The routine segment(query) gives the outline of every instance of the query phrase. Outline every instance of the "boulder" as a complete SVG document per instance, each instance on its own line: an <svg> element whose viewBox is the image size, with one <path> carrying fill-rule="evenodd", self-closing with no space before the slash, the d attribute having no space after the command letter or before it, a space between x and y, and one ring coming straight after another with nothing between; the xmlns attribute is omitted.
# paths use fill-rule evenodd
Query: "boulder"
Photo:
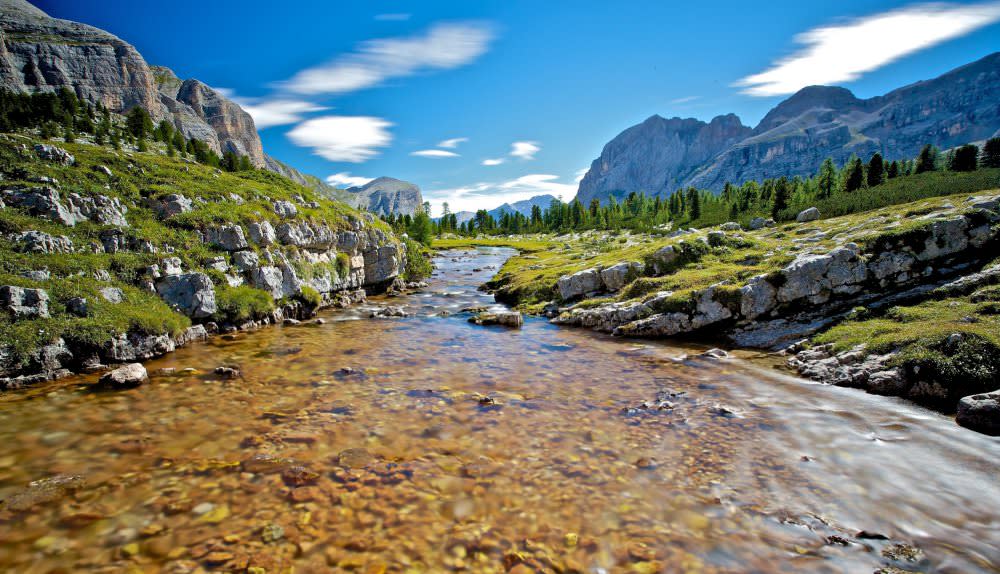
<svg viewBox="0 0 1000 574"><path fill-rule="evenodd" d="M762 217L755 217L749 222L748 227L749 230L758 230L767 227L771 227L776 225L775 221L771 218L766 219Z"/></svg>
<svg viewBox="0 0 1000 574"><path fill-rule="evenodd" d="M115 369L103 375L98 381L99 385L107 387L120 389L125 388L133 388L142 384L148 380L147 370L139 363L131 363Z"/></svg>
<svg viewBox="0 0 1000 574"><path fill-rule="evenodd" d="M203 273L186 273L188 274L169 275L160 280L156 285L157 294L169 305L188 316L194 318L207 318L217 313L217 307L214 286L209 276Z"/></svg>
<svg viewBox="0 0 1000 574"><path fill-rule="evenodd" d="M570 300L584 295L588 293L595 292L602 290L604 286L601 276L600 270L596 268L591 268L569 275L560 277L557 282L557 286L560 296L564 300Z"/></svg>
<svg viewBox="0 0 1000 574"><path fill-rule="evenodd" d="M48 281L51 277L51 273L47 270L44 269L40 270L30 270L22 271L19 275L30 280L40 282Z"/></svg>
<svg viewBox="0 0 1000 574"><path fill-rule="evenodd" d="M283 276L280 268L272 266L252 267L250 274L250 281L254 287L268 292L273 298L278 299L283 296Z"/></svg>
<svg viewBox="0 0 1000 574"><path fill-rule="evenodd" d="M6 285L0 287L0 308L7 312L15 319L45 318L49 317L48 303L50 298L45 290Z"/></svg>
<svg viewBox="0 0 1000 574"><path fill-rule="evenodd" d="M402 257L396 245L392 244L388 244L375 248L368 249L363 252L364 272L364 285L377 285L395 278L399 275L402 264Z"/></svg>
<svg viewBox="0 0 1000 574"><path fill-rule="evenodd" d="M214 246L227 251L237 251L247 249L249 245L244 235L242 227L238 225L227 225L208 229L205 234L206 241Z"/></svg>
<svg viewBox="0 0 1000 574"><path fill-rule="evenodd" d="M821 215L820 211L815 207L810 207L798 213L796 217L796 222L807 222L814 221L819 219Z"/></svg>
<svg viewBox="0 0 1000 574"><path fill-rule="evenodd" d="M241 272L247 272L259 266L260 262L258 254L252 251L246 250L244 251L239 251L234 253L232 257L233 266Z"/></svg>
<svg viewBox="0 0 1000 574"><path fill-rule="evenodd" d="M640 262L632 262L620 263L604 269L600 271L601 280L608 291L615 292L621 289L633 279L641 275L644 269L644 265Z"/></svg>
<svg viewBox="0 0 1000 574"><path fill-rule="evenodd" d="M273 209L276 215L277 215L283 219L287 219L295 217L298 213L297 207L291 202L283 200L273 202Z"/></svg>
<svg viewBox="0 0 1000 574"><path fill-rule="evenodd" d="M723 224L719 227L723 231L741 231L742 227L739 223L730 221Z"/></svg>
<svg viewBox="0 0 1000 574"><path fill-rule="evenodd" d="M157 205L156 210L158 214L161 218L167 218L191 211L193 208L193 202L185 196L178 194L171 194L164 197L161 202Z"/></svg>
<svg viewBox="0 0 1000 574"><path fill-rule="evenodd" d="M469 321L478 325L498 325L513 328L520 328L523 324L523 317L521 313L517 311L486 311L469 318Z"/></svg>
<svg viewBox="0 0 1000 574"><path fill-rule="evenodd" d="M277 238L275 230L268 220L259 222L248 224L248 233L252 241L259 246L268 246L274 243Z"/></svg>
<svg viewBox="0 0 1000 574"><path fill-rule="evenodd" d="M170 257L162 259L162 275L166 276L173 275L177 275L182 273L182 260L178 257ZM158 269L152 270L158 274L159 268L154 265Z"/></svg>
<svg viewBox="0 0 1000 574"><path fill-rule="evenodd" d="M125 299L125 294L120 288L114 287L106 287L99 290L101 297L106 301L115 304L122 303Z"/></svg>
<svg viewBox="0 0 1000 574"><path fill-rule="evenodd" d="M38 187L19 187L4 190L3 196L6 203L26 210L30 215L51 220L67 226L73 226L79 221L86 218L81 214L73 211L61 201L60 194L54 187L46 186Z"/></svg>
<svg viewBox="0 0 1000 574"><path fill-rule="evenodd" d="M964 427L993 436L1000 436L1000 390L968 396L960 399L957 411L956 422Z"/></svg>
<svg viewBox="0 0 1000 574"><path fill-rule="evenodd" d="M75 160L74 156L65 150L56 146L47 144L35 144L34 149L38 157L44 160L53 162L68 166L74 164Z"/></svg>
<svg viewBox="0 0 1000 574"><path fill-rule="evenodd" d="M764 275L759 275L752 278L741 288L740 311L741 315L747 319L753 320L769 312L776 306L777 289L768 281Z"/></svg>
<svg viewBox="0 0 1000 574"><path fill-rule="evenodd" d="M107 166L103 165L94 165L94 170L98 172L103 174L108 177L113 177L113 172Z"/></svg>
<svg viewBox="0 0 1000 574"><path fill-rule="evenodd" d="M129 227L125 214L129 210L118 198L114 198L103 195L97 195L85 197L75 193L70 193L67 198L68 208L77 222L86 219L102 225L114 225L122 227Z"/></svg>
<svg viewBox="0 0 1000 574"><path fill-rule="evenodd" d="M679 250L673 245L668 245L661 248L654 253L652 259L654 271L655 275L660 275L666 272L669 267L679 256Z"/></svg>
<svg viewBox="0 0 1000 574"><path fill-rule="evenodd" d="M89 308L87 299L83 297L76 297L69 299L66 303L66 308L68 312L80 317L86 317L89 312Z"/></svg>
<svg viewBox="0 0 1000 574"><path fill-rule="evenodd" d="M384 306L376 309L370 312L370 318L400 318L407 317L408 314L402 306Z"/></svg>
<svg viewBox="0 0 1000 574"><path fill-rule="evenodd" d="M335 246L337 238L330 228L324 225L315 225L303 222L296 223L287 222L278 226L276 230L278 240L284 244L315 250L325 250Z"/></svg>

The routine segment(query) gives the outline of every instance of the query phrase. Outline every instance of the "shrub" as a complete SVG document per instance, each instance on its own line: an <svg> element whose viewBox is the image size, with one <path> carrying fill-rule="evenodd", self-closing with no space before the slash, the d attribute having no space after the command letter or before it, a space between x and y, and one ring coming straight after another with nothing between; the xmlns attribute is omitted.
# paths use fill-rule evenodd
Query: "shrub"
<svg viewBox="0 0 1000 574"><path fill-rule="evenodd" d="M406 263L403 278L407 281L419 281L430 276L433 270L432 265L424 248L420 243L408 238L404 238L406 249Z"/></svg>
<svg viewBox="0 0 1000 574"><path fill-rule="evenodd" d="M985 338L974 334L966 333L957 341L945 338L925 346L915 346L901 352L898 362L903 368L908 380L915 382L924 381L938 383L947 390L948 396L947 402L943 406L953 408L955 401L964 396L995 390L996 382L1000 377L1000 347Z"/></svg>
<svg viewBox="0 0 1000 574"><path fill-rule="evenodd" d="M273 299L267 292L247 286L231 287L222 285L216 287L216 298L218 310L217 317L221 320L233 323L240 323L248 321L261 319L271 313L275 309Z"/></svg>
<svg viewBox="0 0 1000 574"><path fill-rule="evenodd" d="M304 284L301 288L297 298L311 310L317 309L323 302L322 295L317 290L310 286Z"/></svg>

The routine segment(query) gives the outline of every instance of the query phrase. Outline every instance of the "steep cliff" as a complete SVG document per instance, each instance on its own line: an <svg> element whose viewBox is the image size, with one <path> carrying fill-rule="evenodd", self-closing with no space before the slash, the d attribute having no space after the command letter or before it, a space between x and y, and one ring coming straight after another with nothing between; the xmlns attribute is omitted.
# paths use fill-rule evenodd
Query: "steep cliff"
<svg viewBox="0 0 1000 574"><path fill-rule="evenodd" d="M919 82L874 98L860 99L841 87L813 86L804 88L771 110L753 130L736 128L740 124L733 115L726 129L711 133L710 125L691 119L664 120L656 116L630 128L608 143L579 186L578 198L587 202L594 196L603 200L613 193L640 191L658 195L689 186L719 190L728 182L737 183L779 176L812 175L826 156L841 164L853 154L866 158L877 151L890 159L914 157L927 142L945 148L988 138L1000 133L1000 53L993 54L931 80Z"/></svg>
<svg viewBox="0 0 1000 574"><path fill-rule="evenodd" d="M605 201L611 194L621 196L633 191L643 191L649 194L667 193L684 185L694 171L719 154L750 134L751 128L743 125L735 115L717 116L709 123L690 118L686 119L676 118L667 119L654 115L643 122L626 130L607 144L580 183L577 198L585 204L595 197Z"/></svg>
<svg viewBox="0 0 1000 574"><path fill-rule="evenodd" d="M66 86L86 101L102 104L113 112L123 113L136 106L144 107L155 120L169 119L185 136L204 140L216 153L231 151L248 156L255 166L265 167L265 159L260 140L251 117L237 105L198 80L181 81L169 69L150 67L134 47L113 35L88 25L50 17L24 0L0 0L0 88L22 92L35 90L54 91Z"/></svg>

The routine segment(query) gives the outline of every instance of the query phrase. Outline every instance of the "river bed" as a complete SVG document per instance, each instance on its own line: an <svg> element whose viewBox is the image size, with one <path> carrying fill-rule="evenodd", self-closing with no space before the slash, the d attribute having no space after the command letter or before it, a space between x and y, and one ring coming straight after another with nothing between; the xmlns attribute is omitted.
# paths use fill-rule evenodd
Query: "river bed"
<svg viewBox="0 0 1000 574"><path fill-rule="evenodd" d="M870 572L890 566L916 572L998 572L1000 564L1000 441L959 427L949 418L902 401L808 382L742 361L696 358L705 349L663 342L624 340L528 318L522 330L470 325L465 308L494 305L492 297L477 290L513 252L505 248L442 252L428 289L401 297L379 298L353 309L321 312L324 324L266 328L195 344L147 364L151 382L129 391L91 392L88 387L99 375L81 376L0 397L0 570L8 572L418 572ZM401 304L409 317L369 320L372 307ZM239 368L239 378L222 379L212 371L221 364Z"/></svg>

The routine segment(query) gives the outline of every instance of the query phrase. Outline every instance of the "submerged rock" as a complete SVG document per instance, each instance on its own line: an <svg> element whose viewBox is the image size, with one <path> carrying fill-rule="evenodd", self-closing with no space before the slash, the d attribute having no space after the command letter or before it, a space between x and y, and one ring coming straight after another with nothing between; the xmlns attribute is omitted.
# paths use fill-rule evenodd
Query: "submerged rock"
<svg viewBox="0 0 1000 574"><path fill-rule="evenodd" d="M114 388L130 388L138 386L148 380L148 375L146 370L141 363L131 363L108 372L99 379L99 385Z"/></svg>
<svg viewBox="0 0 1000 574"><path fill-rule="evenodd" d="M499 325L514 328L520 328L523 324L523 317L521 313L517 311L486 311L477 314L469 319L469 322L479 325Z"/></svg>

